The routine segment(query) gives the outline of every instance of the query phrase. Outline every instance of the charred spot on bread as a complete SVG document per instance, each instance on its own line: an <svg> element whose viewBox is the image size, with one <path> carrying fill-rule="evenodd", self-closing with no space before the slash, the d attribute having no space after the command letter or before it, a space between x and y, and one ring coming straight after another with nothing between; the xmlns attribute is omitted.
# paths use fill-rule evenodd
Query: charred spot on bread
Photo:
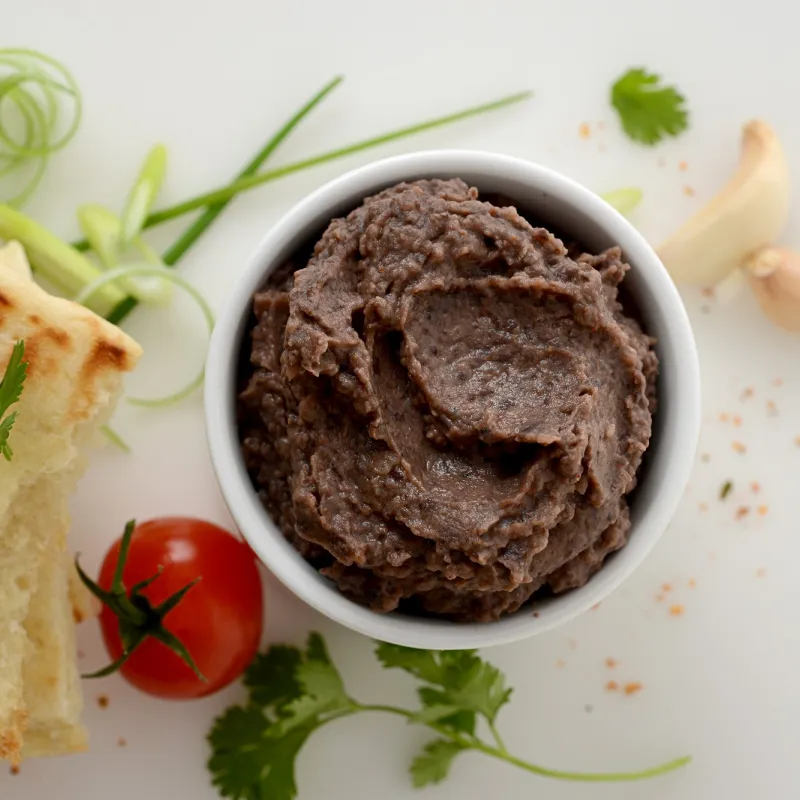
<svg viewBox="0 0 800 800"><path fill-rule="evenodd" d="M128 371L131 367L128 351L106 340L100 339L95 345L85 365L85 371L92 373L97 372L110 367L116 370L123 371Z"/></svg>

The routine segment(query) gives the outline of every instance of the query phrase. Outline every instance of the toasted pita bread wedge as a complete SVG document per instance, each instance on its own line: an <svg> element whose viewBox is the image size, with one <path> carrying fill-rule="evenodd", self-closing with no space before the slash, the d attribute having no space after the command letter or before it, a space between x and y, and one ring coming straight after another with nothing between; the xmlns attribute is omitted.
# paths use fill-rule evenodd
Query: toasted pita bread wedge
<svg viewBox="0 0 800 800"><path fill-rule="evenodd" d="M22 247L13 242L0 249L0 375L5 368L14 343L24 339L28 374L21 400L14 408L18 414L10 439L14 454L12 462L0 461L0 757L17 763L23 755L47 755L84 749L86 736L79 722L81 701L75 654L73 609L70 590L71 568L66 559L69 495L86 466L86 450L110 415L121 391L124 374L134 368L142 350L123 332L79 304L52 296L34 283Z"/></svg>

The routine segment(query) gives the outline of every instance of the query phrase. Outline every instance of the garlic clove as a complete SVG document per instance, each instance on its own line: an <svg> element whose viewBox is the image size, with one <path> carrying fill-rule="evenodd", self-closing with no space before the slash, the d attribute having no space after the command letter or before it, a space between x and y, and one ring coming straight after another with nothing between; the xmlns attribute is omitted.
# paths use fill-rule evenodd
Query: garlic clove
<svg viewBox="0 0 800 800"><path fill-rule="evenodd" d="M747 287L747 277L744 269L737 267L714 287L714 297L720 305L726 305L734 301Z"/></svg>
<svg viewBox="0 0 800 800"><path fill-rule="evenodd" d="M756 253L745 261L744 267L751 287L763 311L776 325L789 331L800 332L800 254L784 248L768 247Z"/></svg>
<svg viewBox="0 0 800 800"><path fill-rule="evenodd" d="M716 197L693 217L658 249L659 256L675 281L706 285L714 285L739 266L748 255L773 243L786 224L789 212L790 184L788 167L782 145L775 132L766 122L756 120L747 123L743 128L740 164L735 175Z"/></svg>

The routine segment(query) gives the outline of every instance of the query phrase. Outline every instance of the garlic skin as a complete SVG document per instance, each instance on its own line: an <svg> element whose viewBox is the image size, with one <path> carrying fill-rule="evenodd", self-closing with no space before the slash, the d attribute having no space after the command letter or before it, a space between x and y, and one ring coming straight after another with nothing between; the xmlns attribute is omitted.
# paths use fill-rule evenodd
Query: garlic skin
<svg viewBox="0 0 800 800"><path fill-rule="evenodd" d="M772 244L786 225L789 213L790 193L789 171L783 148L774 130L765 121L755 120L747 123L743 129L740 164L735 175L714 199L696 214L659 248L658 254L675 281L709 286L716 284L741 265L748 256Z"/></svg>
<svg viewBox="0 0 800 800"><path fill-rule="evenodd" d="M749 284L765 314L778 326L789 331L800 332L800 254L785 248L767 247L756 253L745 262L744 267L747 274Z"/></svg>

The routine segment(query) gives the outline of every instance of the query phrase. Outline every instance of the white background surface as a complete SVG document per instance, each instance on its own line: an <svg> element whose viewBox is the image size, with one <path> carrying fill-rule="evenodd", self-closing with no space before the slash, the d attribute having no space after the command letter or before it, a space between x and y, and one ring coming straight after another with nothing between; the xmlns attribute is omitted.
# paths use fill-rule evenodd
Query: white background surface
<svg viewBox="0 0 800 800"><path fill-rule="evenodd" d="M119 207L146 150L158 140L168 145L171 158L165 203L224 183L301 103L337 72L348 80L272 158L276 166L377 132L523 88L537 91L530 104L305 173L240 198L184 263L183 272L219 307L249 252L272 222L305 193L353 165L393 152L450 146L487 148L543 162L601 191L627 185L642 186L646 199L632 219L655 243L713 194L737 163L740 124L758 115L774 124L786 142L796 181L800 176L800 105L796 102L797 16L783 0L558 2L291 2L232 0L208 6L189 0L139 0L134 4L94 0L26 0L4 15L2 44L36 47L65 61L85 92L86 116L77 140L55 160L30 212L66 237L76 234L75 207L91 200ZM599 608L559 631L489 653L517 690L499 725L515 753L551 767L587 770L634 769L689 752L695 761L684 771L644 784L599 786L549 783L477 754L460 757L446 783L418 794L409 786L405 767L428 736L389 717L353 718L329 727L312 739L299 760L300 799L545 797L560 800L797 798L800 788L796 765L800 726L800 583L797 576L800 542L796 510L800 456L800 340L772 329L746 294L724 307L691 291L684 294L695 326L704 372L704 425L701 453L688 494L667 534L641 570ZM237 687L200 703L168 704L144 697L114 678L85 686L93 750L86 756L25 765L19 777L0 774L0 797L26 800L50 797L123 800L214 799L205 769L205 733L214 714L243 695ZM170 411L151 412L122 407L114 424L136 449L132 458L109 449L97 455L75 501L74 545L92 570L128 518L187 513L230 524L207 462L200 395ZM412 682L376 667L367 640L329 624L269 579L268 639L300 641L312 627L323 631L354 695L372 702L413 702ZM622 137L607 102L608 86L622 71L637 64L660 71L685 92L691 105L691 130L677 141L649 151ZM148 352L131 390L157 392L179 384L200 358L202 329L188 307L170 314L140 313L128 326ZM104 657L94 623L80 631L85 667L99 667ZM610 679L645 685L635 697L604 690ZM785 241L800 245L798 207ZM717 496L726 478L736 489L724 504ZM581 122L592 123L590 139L578 136ZM663 602L656 600L665 582L674 587ZM748 518L735 520L737 507L751 506ZM734 439L747 445L746 455L733 452ZM172 228L155 239L166 244L176 233ZM685 606L682 616L670 616L670 604ZM95 701L101 693L111 698L105 711ZM741 415L740 428L720 414Z"/></svg>

